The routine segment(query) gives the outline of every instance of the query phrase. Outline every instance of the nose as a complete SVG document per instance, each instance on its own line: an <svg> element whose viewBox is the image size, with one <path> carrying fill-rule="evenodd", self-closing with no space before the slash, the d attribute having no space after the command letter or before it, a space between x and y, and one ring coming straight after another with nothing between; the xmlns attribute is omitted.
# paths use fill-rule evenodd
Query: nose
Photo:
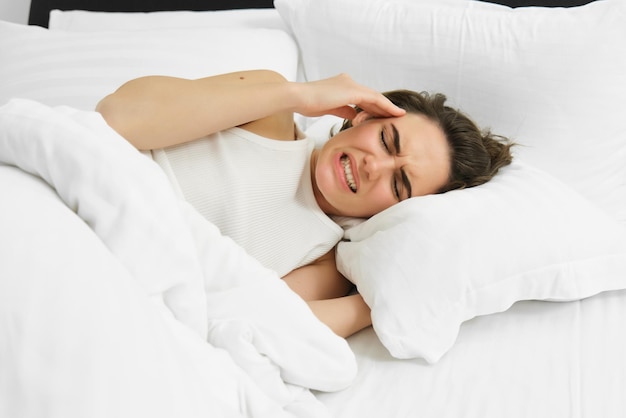
<svg viewBox="0 0 626 418"><path fill-rule="evenodd" d="M374 155L370 154L365 156L364 159L363 170L368 180L372 181L376 180L382 176L389 173L393 173L395 169L395 162L393 157L388 155Z"/></svg>

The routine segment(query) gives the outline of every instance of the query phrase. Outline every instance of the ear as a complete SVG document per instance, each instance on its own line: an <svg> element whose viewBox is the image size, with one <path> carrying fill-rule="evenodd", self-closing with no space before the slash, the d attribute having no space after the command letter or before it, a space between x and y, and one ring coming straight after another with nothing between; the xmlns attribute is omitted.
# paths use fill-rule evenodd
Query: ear
<svg viewBox="0 0 626 418"><path fill-rule="evenodd" d="M369 119L373 118L373 116L367 112L365 111L360 111L352 120L352 127L357 126L363 122Z"/></svg>

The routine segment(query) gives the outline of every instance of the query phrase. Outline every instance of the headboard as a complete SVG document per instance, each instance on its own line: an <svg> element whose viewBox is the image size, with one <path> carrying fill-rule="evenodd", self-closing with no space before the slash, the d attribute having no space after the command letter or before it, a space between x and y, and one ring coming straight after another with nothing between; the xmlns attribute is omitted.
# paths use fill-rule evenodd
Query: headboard
<svg viewBox="0 0 626 418"><path fill-rule="evenodd" d="M29 16L29 24L47 27L49 14L52 9L69 10L77 9L81 10L119 12L141 12L175 10L217 10L251 8L273 8L273 0L139 0L32 0ZM569 7L584 5L594 0L485 0L494 3L498 3L513 7L530 6Z"/></svg>
<svg viewBox="0 0 626 418"><path fill-rule="evenodd" d="M151 0L32 0L29 15L29 24L47 27L50 11L55 9L64 10L79 10L121 12L142 12L176 10L191 10L195 11L208 10L217 10L251 8L273 8L273 0Z"/></svg>
<svg viewBox="0 0 626 418"><path fill-rule="evenodd" d="M538 6L551 7L572 7L584 5L590 3L595 0L481 0L513 7Z"/></svg>

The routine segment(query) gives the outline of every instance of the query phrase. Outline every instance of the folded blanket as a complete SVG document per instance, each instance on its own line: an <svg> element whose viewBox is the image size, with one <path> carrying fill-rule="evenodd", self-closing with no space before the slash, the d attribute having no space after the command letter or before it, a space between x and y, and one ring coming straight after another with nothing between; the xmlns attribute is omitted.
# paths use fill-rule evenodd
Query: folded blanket
<svg viewBox="0 0 626 418"><path fill-rule="evenodd" d="M355 376L356 363L347 343L316 319L305 303L272 271L266 269L185 203L177 199L164 175L156 164L142 155L107 125L98 113L80 111L67 107L51 108L32 101L15 99L0 108L0 161L44 180L76 217L86 223L117 269L124 270L115 277L127 277L137 289L138 306L158 312L158 326L170 331L172 340L167 342L170 357L189 368L191 350L200 358L225 352L239 372L228 369L229 379L244 380L245 394L232 409L244 412L243 416L258 416L260 410L267 414L268 406L252 408L266 398L286 416L325 416L326 411L307 389L333 391L345 388ZM11 282L33 277L34 273L14 262L13 270L3 276L2 283L12 288ZM18 366L5 380L17 388L25 382ZM141 344L163 344L163 340L151 341L152 334L143 332ZM22 315L18 304L11 304L12 311L4 311L8 318ZM3 364L17 354L13 351L6 352L0 347L0 358ZM2 198L20 197L20 191L9 189ZM57 350L64 350L64 342L48 341ZM41 353L50 347L29 347L29 352ZM42 316L57 306L40 306ZM56 388L39 388L50 395ZM196 376L184 385L194 387ZM73 389L97 387L83 384ZM98 338L95 328L88 337ZM215 401L215 396L207 396L207 403ZM96 246L85 244L86 251ZM119 323L120 330L129 324Z"/></svg>

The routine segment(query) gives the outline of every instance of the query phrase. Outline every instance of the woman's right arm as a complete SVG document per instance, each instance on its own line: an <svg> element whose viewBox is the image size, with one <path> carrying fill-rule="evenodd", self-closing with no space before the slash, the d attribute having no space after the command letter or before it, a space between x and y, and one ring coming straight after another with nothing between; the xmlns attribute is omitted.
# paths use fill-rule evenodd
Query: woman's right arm
<svg viewBox="0 0 626 418"><path fill-rule="evenodd" d="M307 302L310 308L317 318L325 324L334 332L341 337L346 338L367 327L372 325L371 314L370 309L360 294L355 294L336 298L311 301Z"/></svg>
<svg viewBox="0 0 626 418"><path fill-rule="evenodd" d="M335 248L312 263L299 268L286 275L283 279L293 291L305 300L315 315L338 335L346 338L371 324L370 309L359 294L347 295L353 286L337 269L335 259Z"/></svg>
<svg viewBox="0 0 626 418"><path fill-rule="evenodd" d="M396 107L381 94L355 82L346 74L319 81L303 83L289 82L278 73L266 70L254 70L232 73L192 80L165 76L148 76L129 81L113 93L101 100L96 109L101 113L109 125L139 149L162 148L193 140L218 131L271 118L270 126L275 128L275 136L293 135L293 112L307 116L331 114L349 118L354 116L354 109L347 105L355 104L377 116L401 116L405 111Z"/></svg>

